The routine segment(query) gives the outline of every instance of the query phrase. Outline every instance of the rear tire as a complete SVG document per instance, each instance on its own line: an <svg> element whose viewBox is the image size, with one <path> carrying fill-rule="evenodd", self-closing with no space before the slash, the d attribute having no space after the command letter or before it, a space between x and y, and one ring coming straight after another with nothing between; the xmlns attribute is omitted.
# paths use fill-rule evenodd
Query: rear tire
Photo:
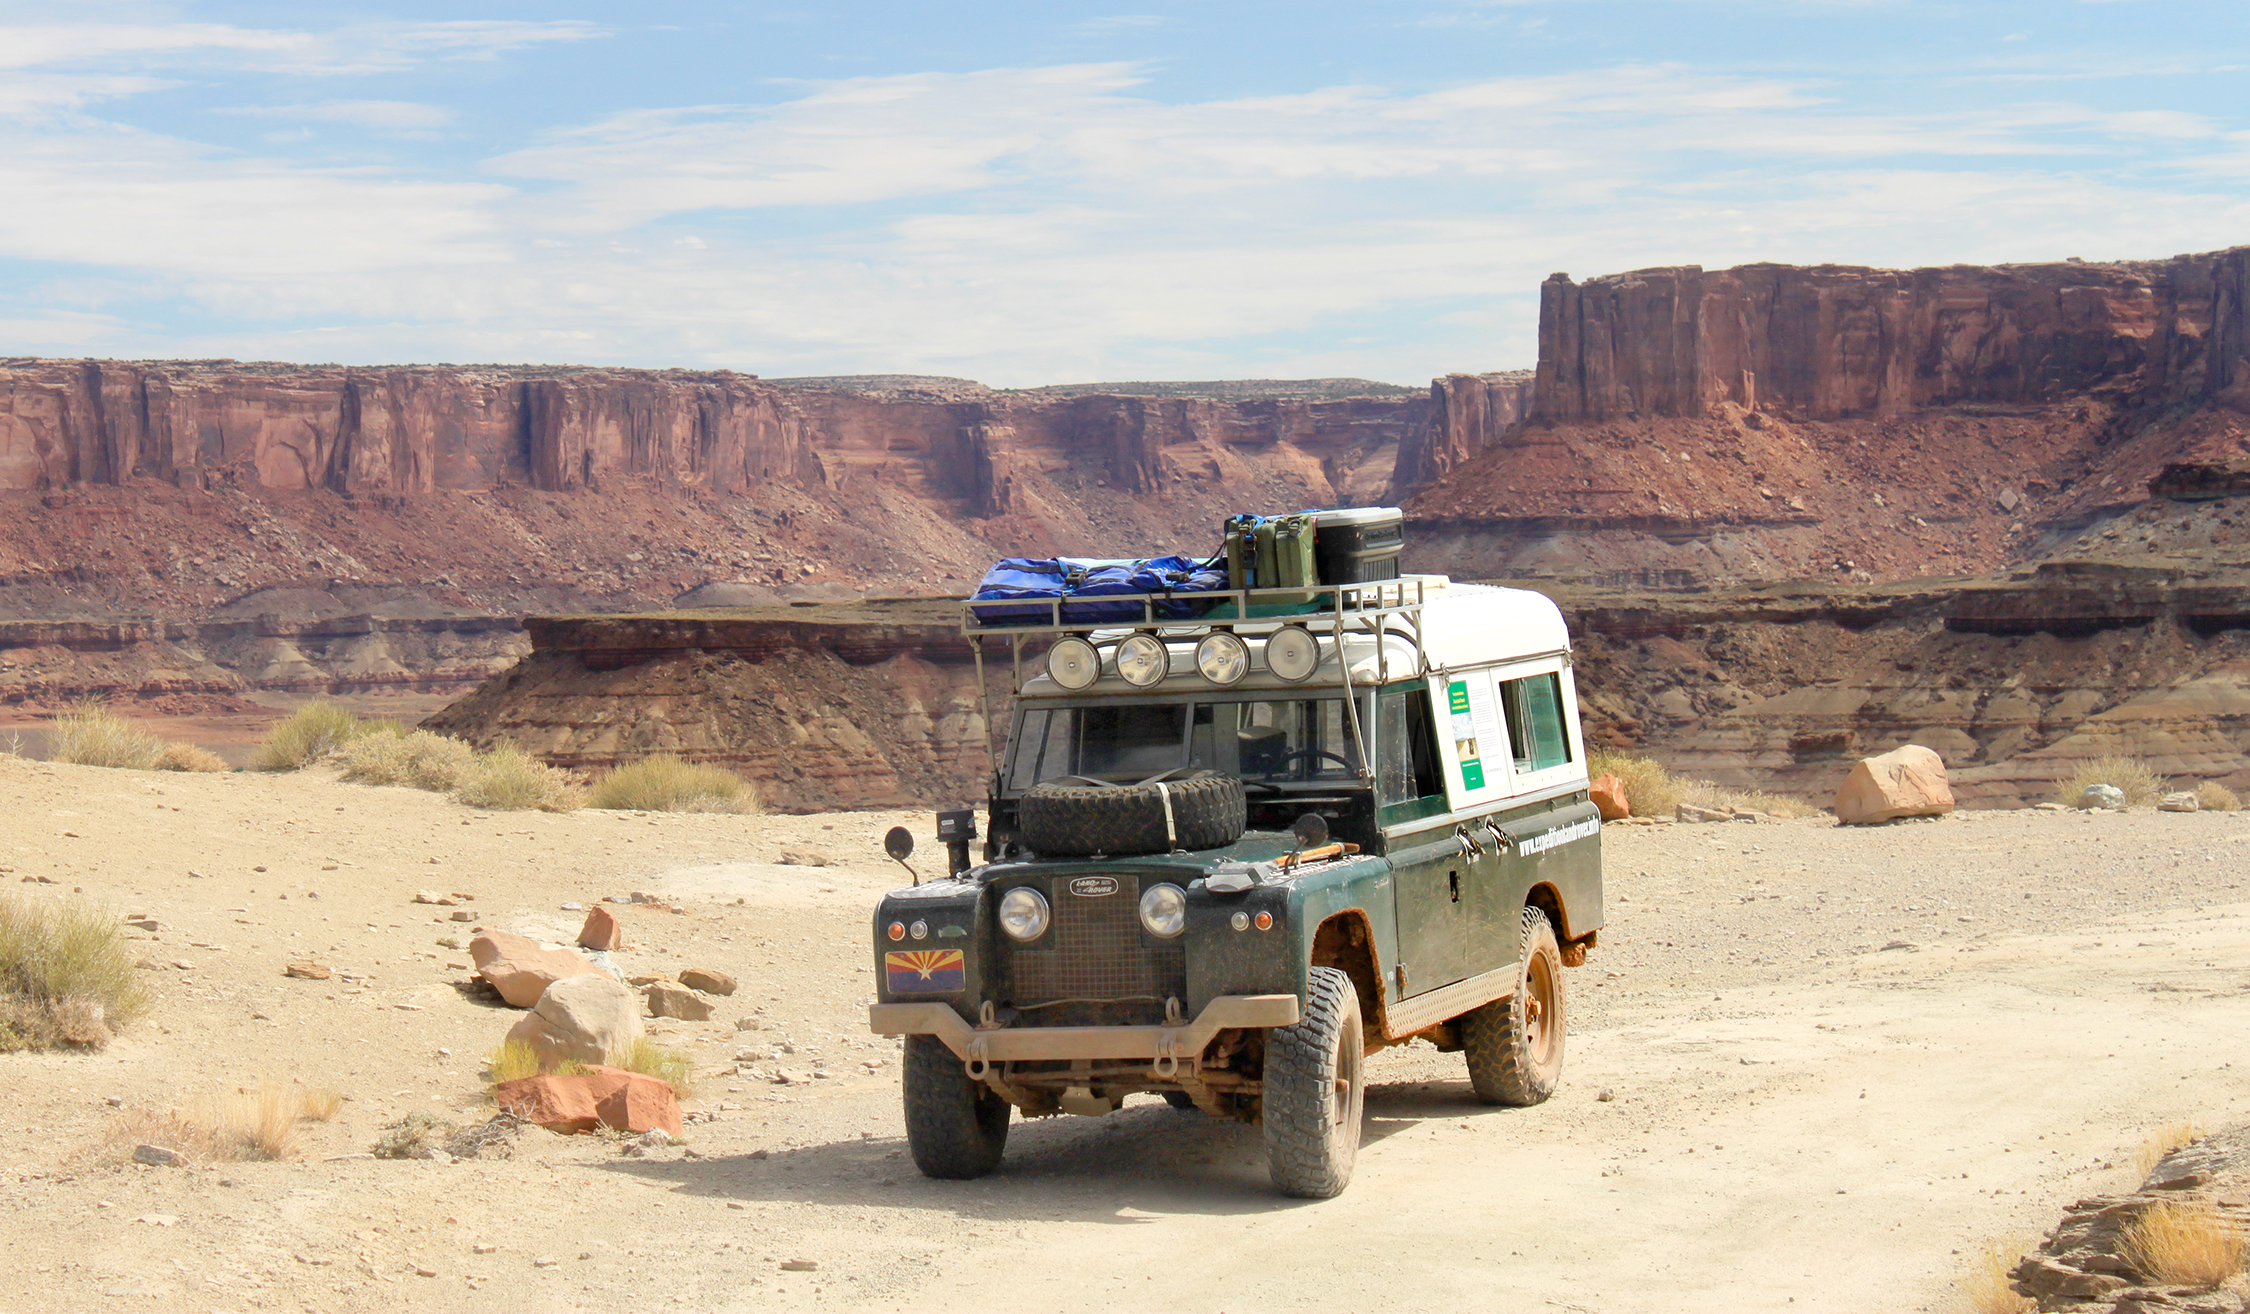
<svg viewBox="0 0 2250 1314"><path fill-rule="evenodd" d="M1164 1091L1161 1096L1172 1109L1183 1111L1194 1111L1198 1108L1192 1096L1183 1091Z"/></svg>
<svg viewBox="0 0 2250 1314"><path fill-rule="evenodd" d="M1334 968L1312 967L1304 1015L1298 1024L1270 1029L1266 1036L1262 1102L1264 1135L1273 1185L1284 1194L1304 1198L1330 1198L1342 1192L1350 1178L1360 1138L1364 1106L1362 1025L1357 991L1348 975Z"/></svg>
<svg viewBox="0 0 2250 1314"><path fill-rule="evenodd" d="M1486 1103L1523 1107L1545 1102L1558 1086L1564 1056L1565 1016L1561 955L1555 933L1543 910L1527 906L1522 913L1518 984L1508 999L1494 1001L1460 1017L1460 1029L1472 1086L1478 1097Z"/></svg>
<svg viewBox="0 0 2250 1314"><path fill-rule="evenodd" d="M902 1083L903 1106L909 1152L919 1170L928 1177L963 1181L983 1176L997 1168L1005 1148L1012 1106L981 1083L968 1078L962 1061L934 1035L906 1036Z"/></svg>

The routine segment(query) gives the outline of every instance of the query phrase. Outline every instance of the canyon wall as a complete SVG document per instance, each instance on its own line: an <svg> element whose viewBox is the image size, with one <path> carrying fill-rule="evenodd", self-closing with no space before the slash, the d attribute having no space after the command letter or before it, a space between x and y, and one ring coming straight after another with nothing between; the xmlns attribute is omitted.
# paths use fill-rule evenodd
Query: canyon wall
<svg viewBox="0 0 2250 1314"><path fill-rule="evenodd" d="M1533 376L1529 371L1479 374L1448 374L1432 382L1429 418L1399 449L1389 494L1392 499L1402 498L1442 477L1525 417L1529 409Z"/></svg>

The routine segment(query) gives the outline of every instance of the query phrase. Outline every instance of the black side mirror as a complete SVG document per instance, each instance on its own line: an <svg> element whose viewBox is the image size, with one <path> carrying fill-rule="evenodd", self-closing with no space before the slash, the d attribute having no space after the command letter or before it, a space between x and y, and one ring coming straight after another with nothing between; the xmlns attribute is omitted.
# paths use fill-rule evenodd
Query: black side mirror
<svg viewBox="0 0 2250 1314"><path fill-rule="evenodd" d="M1293 825L1292 832L1300 849L1309 849L1321 847L1329 842L1330 832L1325 818L1318 814L1309 812L1300 816Z"/></svg>
<svg viewBox="0 0 2250 1314"><path fill-rule="evenodd" d="M909 871L915 885L919 885L919 875L906 861L913 851L914 841L911 833L906 827L892 827L884 836L884 848L887 855Z"/></svg>

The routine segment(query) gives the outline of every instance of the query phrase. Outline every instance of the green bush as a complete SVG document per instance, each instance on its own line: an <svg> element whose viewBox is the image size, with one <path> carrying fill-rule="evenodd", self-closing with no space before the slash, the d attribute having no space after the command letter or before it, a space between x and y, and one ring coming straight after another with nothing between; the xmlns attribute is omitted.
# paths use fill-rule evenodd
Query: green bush
<svg viewBox="0 0 2250 1314"><path fill-rule="evenodd" d="M347 709L332 703L316 702L303 705L272 728L253 753L251 765L256 770L279 771L302 769L340 749L369 730L368 726Z"/></svg>
<svg viewBox="0 0 2250 1314"><path fill-rule="evenodd" d="M470 806L499 810L535 809L549 811L569 811L581 805L580 793L566 773L548 766L511 745L478 755L454 792L455 799Z"/></svg>
<svg viewBox="0 0 2250 1314"><path fill-rule="evenodd" d="M128 958L116 918L85 904L28 901L0 895L0 1051L61 1046L100 1047L112 1033L147 1009L148 995Z"/></svg>
<svg viewBox="0 0 2250 1314"><path fill-rule="evenodd" d="M690 763L673 754L658 754L615 768L595 782L587 805L596 809L707 812L757 812L758 804L750 785L733 772L713 765Z"/></svg>
<svg viewBox="0 0 2250 1314"><path fill-rule="evenodd" d="M373 785L396 785L444 793L458 788L474 767L477 753L464 741L419 730L404 733L381 727L350 742L343 751L343 779Z"/></svg>

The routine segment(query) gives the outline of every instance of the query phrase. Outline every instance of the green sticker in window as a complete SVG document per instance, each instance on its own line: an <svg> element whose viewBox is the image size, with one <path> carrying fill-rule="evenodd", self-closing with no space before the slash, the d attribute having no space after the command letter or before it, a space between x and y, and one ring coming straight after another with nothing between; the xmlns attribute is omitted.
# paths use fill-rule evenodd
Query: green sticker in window
<svg viewBox="0 0 2250 1314"><path fill-rule="evenodd" d="M1451 681L1447 690L1452 730L1464 791L1475 791L1485 788L1485 776L1480 757L1475 720L1471 707L1468 685L1461 681Z"/></svg>

